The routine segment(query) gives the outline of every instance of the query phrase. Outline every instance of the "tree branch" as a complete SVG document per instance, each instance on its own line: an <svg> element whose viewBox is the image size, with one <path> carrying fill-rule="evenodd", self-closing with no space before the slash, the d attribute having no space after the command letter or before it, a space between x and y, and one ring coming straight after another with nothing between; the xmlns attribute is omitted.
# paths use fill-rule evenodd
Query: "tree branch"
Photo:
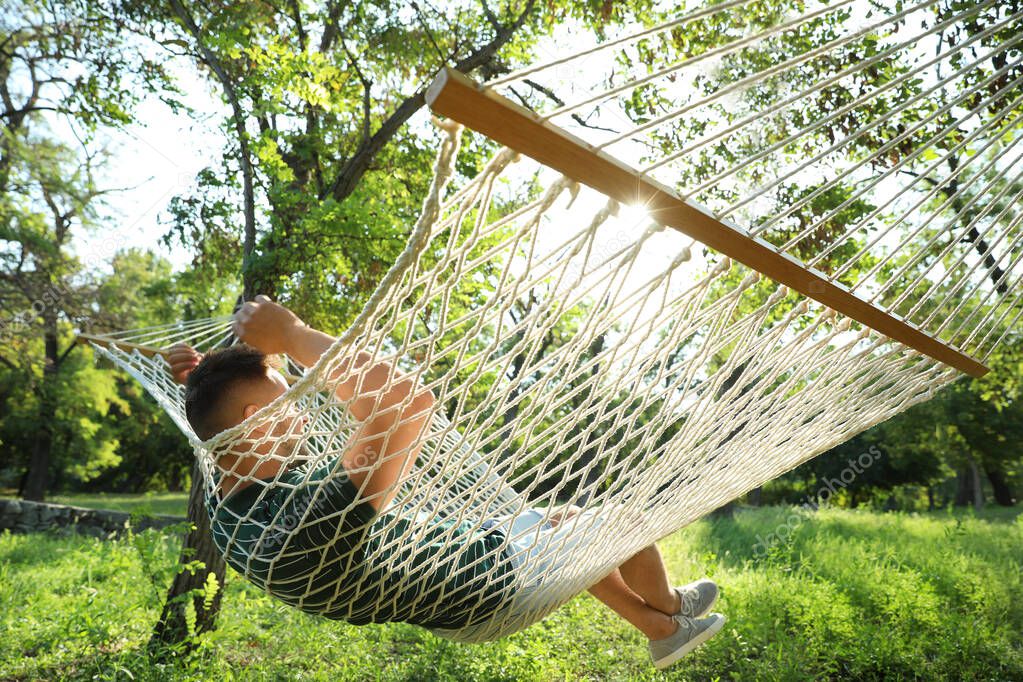
<svg viewBox="0 0 1023 682"><path fill-rule="evenodd" d="M292 14L292 17L295 23L297 33L299 40L299 44L303 52L307 51L308 45L308 40L301 17L301 12L297 0L288 0L288 6Z"/></svg>
<svg viewBox="0 0 1023 682"><path fill-rule="evenodd" d="M481 5L484 11L484 15L496 32L501 30L500 22L488 5L487 0L481 0Z"/></svg>
<svg viewBox="0 0 1023 682"><path fill-rule="evenodd" d="M243 180L244 224L243 255L243 296L250 299L254 292L248 291L250 277L249 268L253 255L256 233L254 199L254 175L241 103L233 84L225 69L213 53L203 44L201 31L190 14L180 0L170 0L171 7L180 19L194 39L202 59L213 71L222 85L232 110L232 117L239 143Z"/></svg>
<svg viewBox="0 0 1023 682"><path fill-rule="evenodd" d="M71 342L62 354L61 353L55 362L55 366L59 368L67 357L78 345L77 343Z"/></svg>
<svg viewBox="0 0 1023 682"><path fill-rule="evenodd" d="M366 145L370 137L371 113L371 94L372 82L367 79L354 56L347 47L347 45L342 37L340 41L343 50L356 75L363 87L363 99L362 103L363 109L362 134L362 139L360 143L360 148Z"/></svg>
<svg viewBox="0 0 1023 682"><path fill-rule="evenodd" d="M342 10L342 4L338 2L328 2L328 15L324 27L319 46L319 52L324 53L331 48L334 41L339 34L339 21Z"/></svg>
<svg viewBox="0 0 1023 682"><path fill-rule="evenodd" d="M559 106L564 106L566 102L548 88L530 79L523 79L524 83L533 89L538 91L553 101ZM572 113L571 118L581 126L588 128L613 133L621 132L616 130L590 124L577 114Z"/></svg>
<svg viewBox="0 0 1023 682"><path fill-rule="evenodd" d="M1008 292L1008 287L1005 281L1007 273L999 265L999 261L994 258L991 247L976 228L975 225L971 226L968 216L963 215L963 206L962 199L958 195L958 182L954 181L950 187L944 180L940 182L928 176L922 176L916 172L900 168L900 172L925 181L933 188L940 186L938 191L948 199L952 201L952 209L960 216L960 223L968 229L960 241L969 242L980 257L997 292L1004 295ZM954 173L958 166L958 162L950 158L949 165Z"/></svg>
<svg viewBox="0 0 1023 682"><path fill-rule="evenodd" d="M442 63L446 62L447 58L442 51L437 43L435 38L424 18L421 10L418 4L414 0L410 0L410 5L416 13L417 18L420 24L441 60Z"/></svg>
<svg viewBox="0 0 1023 682"><path fill-rule="evenodd" d="M351 193L368 168L372 160L393 137L404 123L425 104L425 85L413 95L406 99L381 125L376 133L362 143L353 155L349 158L335 177L323 199L328 195L333 196L339 203ZM528 0L525 7L515 21L501 28L490 41L454 65L455 69L464 73L470 72L491 60L494 56L524 24L536 1Z"/></svg>

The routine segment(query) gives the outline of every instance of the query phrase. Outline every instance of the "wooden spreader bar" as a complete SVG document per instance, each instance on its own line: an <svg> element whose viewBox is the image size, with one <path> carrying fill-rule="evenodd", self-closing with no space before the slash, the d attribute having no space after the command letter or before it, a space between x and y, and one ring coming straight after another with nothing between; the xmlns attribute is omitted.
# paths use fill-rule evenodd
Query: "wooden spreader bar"
<svg viewBox="0 0 1023 682"><path fill-rule="evenodd" d="M94 343L101 345L112 346L127 351L137 351L145 357L152 357L156 355L167 356L169 352L168 350L119 340L108 337L87 334L83 333L78 335L76 339L77 343L84 345L90 345Z"/></svg>
<svg viewBox="0 0 1023 682"><path fill-rule="evenodd" d="M675 191L659 183L496 93L479 85L458 71L446 68L440 72L426 92L427 103L435 113L452 119L626 205L642 205L654 220L679 231L731 258L905 345L974 377L981 377L989 371L987 367L900 317L880 309L813 269L761 239L750 235L739 226L718 220L700 208L683 201Z"/></svg>

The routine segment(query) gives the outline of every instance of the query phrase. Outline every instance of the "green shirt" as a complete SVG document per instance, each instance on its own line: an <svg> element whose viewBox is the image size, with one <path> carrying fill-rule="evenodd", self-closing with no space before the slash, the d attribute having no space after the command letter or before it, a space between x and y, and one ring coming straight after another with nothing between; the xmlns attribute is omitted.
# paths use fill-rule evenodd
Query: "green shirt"
<svg viewBox="0 0 1023 682"><path fill-rule="evenodd" d="M337 457L313 468L299 468L282 473L277 479L253 483L210 509L213 538L228 564L276 597L304 611L357 624L398 621L439 628L457 628L482 622L510 598L513 570L502 547L505 537L499 530L481 531L475 523L436 517L417 519L411 514L380 514L360 497Z"/></svg>

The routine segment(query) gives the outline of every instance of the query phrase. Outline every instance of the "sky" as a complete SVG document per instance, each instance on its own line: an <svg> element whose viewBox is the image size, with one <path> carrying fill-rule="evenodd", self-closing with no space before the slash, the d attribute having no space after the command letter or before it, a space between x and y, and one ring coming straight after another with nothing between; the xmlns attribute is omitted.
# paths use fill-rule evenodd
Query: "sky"
<svg viewBox="0 0 1023 682"><path fill-rule="evenodd" d="M76 233L75 249L93 268L102 269L118 249L135 247L147 248L168 259L177 270L183 268L189 261L188 251L179 245L169 248L160 241L169 229L167 208L172 196L185 192L194 185L197 173L204 167L218 165L225 138L217 128L227 112L217 93L211 91L203 78L196 78L192 65L178 63L173 70L184 92L183 101L195 110L195 115L175 112L153 95L142 101L135 112L135 123L123 129L106 131L96 143L105 146L109 154L108 164L99 175L100 187L123 188L107 197L107 208L99 229L90 234Z"/></svg>

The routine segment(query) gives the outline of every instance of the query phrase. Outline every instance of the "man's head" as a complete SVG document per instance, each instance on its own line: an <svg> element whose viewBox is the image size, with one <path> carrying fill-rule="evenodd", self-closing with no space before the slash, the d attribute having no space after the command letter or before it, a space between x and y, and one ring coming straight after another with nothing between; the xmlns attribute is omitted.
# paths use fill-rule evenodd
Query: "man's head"
<svg viewBox="0 0 1023 682"><path fill-rule="evenodd" d="M187 377L185 404L186 417L198 437L205 440L228 428L236 425L286 391L287 384L283 376L274 369L266 355L252 347L242 344L207 353Z"/></svg>

